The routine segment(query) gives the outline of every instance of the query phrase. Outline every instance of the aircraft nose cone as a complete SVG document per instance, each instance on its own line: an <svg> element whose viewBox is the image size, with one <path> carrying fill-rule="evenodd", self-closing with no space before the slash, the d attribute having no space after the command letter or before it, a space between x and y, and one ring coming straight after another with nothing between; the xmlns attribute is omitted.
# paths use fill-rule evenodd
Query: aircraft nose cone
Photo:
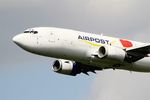
<svg viewBox="0 0 150 100"><path fill-rule="evenodd" d="M12 38L14 39L12 39L14 43L19 44L20 42L20 35L17 35Z"/></svg>
<svg viewBox="0 0 150 100"><path fill-rule="evenodd" d="M37 38L33 38L35 37L31 38L33 37L29 34L25 34L21 33L21 34L14 36L12 39L13 42L23 49L27 50L28 51L32 51L32 53L35 49L37 45L36 46L37 42Z"/></svg>
<svg viewBox="0 0 150 100"><path fill-rule="evenodd" d="M14 44L15 43L17 42L17 36L14 36L12 40L13 40Z"/></svg>

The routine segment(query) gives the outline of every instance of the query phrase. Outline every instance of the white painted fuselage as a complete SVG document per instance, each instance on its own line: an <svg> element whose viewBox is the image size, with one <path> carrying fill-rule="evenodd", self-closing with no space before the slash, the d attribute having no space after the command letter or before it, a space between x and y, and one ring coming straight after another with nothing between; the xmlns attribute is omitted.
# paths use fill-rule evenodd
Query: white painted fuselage
<svg viewBox="0 0 150 100"><path fill-rule="evenodd" d="M27 30L23 33L18 35L13 38L13 41L18 45L27 51L31 52L36 54L54 58L65 59L81 63L88 66L92 66L99 67L103 69L113 68L114 69L122 69L131 71L146 72L150 72L150 58L147 53L146 56L142 57L141 58L134 61L125 61L123 57L123 59L115 57L115 59L111 58L106 58L109 56L103 57L99 57L99 49L101 46L105 46L106 48L110 48L110 52L114 53L112 54L119 53L124 55L125 56L121 51L120 53L120 49L124 51L126 52L127 50L139 48L143 46L147 45L147 43L136 42L123 39L115 38L101 35L83 32L66 29L49 27L40 27L36 28L32 28ZM116 55L119 56L119 55L120 54Z"/></svg>

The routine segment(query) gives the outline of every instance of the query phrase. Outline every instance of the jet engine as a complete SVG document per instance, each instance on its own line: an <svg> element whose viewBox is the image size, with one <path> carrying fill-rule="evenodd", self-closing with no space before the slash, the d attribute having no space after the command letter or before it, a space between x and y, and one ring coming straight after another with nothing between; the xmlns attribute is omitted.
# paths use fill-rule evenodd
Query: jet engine
<svg viewBox="0 0 150 100"><path fill-rule="evenodd" d="M108 46L104 45L106 46L101 46L98 51L98 57L102 59L110 59L112 61L119 62L123 62L126 57L126 51L123 50L123 49L116 47L112 46Z"/></svg>
<svg viewBox="0 0 150 100"><path fill-rule="evenodd" d="M52 69L53 71L59 73L63 74L70 75L74 76L82 72L79 70L79 66L76 66L78 65L74 62L69 60L67 60L60 59L55 61L54 62Z"/></svg>
<svg viewBox="0 0 150 100"><path fill-rule="evenodd" d="M78 74L83 73L87 75L89 75L88 72L91 72L96 73L95 70L102 70L102 68L94 66L85 65L81 63L68 60L60 59L55 61L54 62L52 69L54 72L61 73L62 74L76 76Z"/></svg>

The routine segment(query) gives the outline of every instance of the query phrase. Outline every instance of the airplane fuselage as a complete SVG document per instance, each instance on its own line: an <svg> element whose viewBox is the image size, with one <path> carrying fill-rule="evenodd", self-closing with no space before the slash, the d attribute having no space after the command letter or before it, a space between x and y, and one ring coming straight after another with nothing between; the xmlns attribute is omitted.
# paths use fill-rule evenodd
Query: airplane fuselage
<svg viewBox="0 0 150 100"><path fill-rule="evenodd" d="M94 66L99 67L103 69L113 68L114 69L122 69L131 71L146 72L150 72L150 57L146 56L142 58L135 61L131 62L122 57L126 56L126 52L125 54L121 53L129 49L136 48L137 48L143 45L146 45L146 43L137 42L128 40L110 37L101 35L83 32L66 29L56 28L52 28L40 27L38 28L33 28L25 31L25 33L20 34L14 37L13 40L14 42L27 51L31 52L36 54L54 58L65 59L81 63L88 66ZM115 59L111 58L111 56L107 59L108 56L100 58L99 55L100 55L98 51L101 46L105 46L112 49L109 50L115 54L115 53L119 53ZM117 57L122 54L125 55L118 59ZM120 53L120 49L122 50Z"/></svg>

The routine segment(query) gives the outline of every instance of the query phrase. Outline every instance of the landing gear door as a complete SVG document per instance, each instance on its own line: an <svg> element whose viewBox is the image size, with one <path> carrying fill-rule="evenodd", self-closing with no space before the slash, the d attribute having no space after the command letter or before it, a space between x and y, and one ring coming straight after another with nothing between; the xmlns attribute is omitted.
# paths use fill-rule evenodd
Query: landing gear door
<svg viewBox="0 0 150 100"><path fill-rule="evenodd" d="M49 41L50 43L54 43L55 41L55 34L51 32L49 35Z"/></svg>

